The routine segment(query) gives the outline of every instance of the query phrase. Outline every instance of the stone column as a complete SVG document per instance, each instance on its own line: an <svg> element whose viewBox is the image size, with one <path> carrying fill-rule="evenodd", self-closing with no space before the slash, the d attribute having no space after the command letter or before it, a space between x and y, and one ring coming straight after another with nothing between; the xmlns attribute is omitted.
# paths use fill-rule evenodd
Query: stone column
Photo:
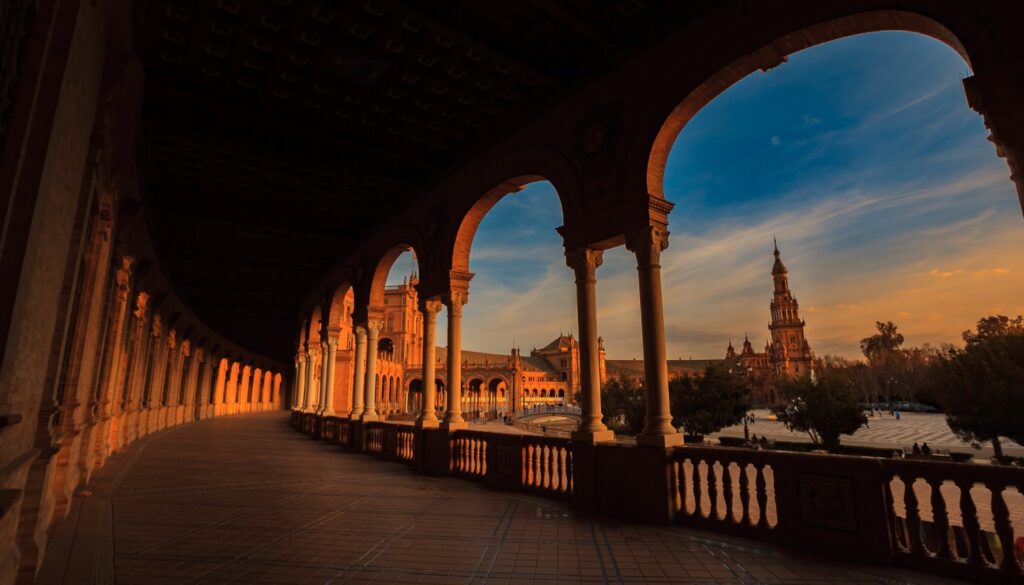
<svg viewBox="0 0 1024 585"><path fill-rule="evenodd" d="M322 415L326 399L327 391L328 358L329 350L328 340L321 338L321 353L320 382L318 392L318 401L316 413Z"/></svg>
<svg viewBox="0 0 1024 585"><path fill-rule="evenodd" d="M365 421L371 421L379 419L376 409L376 375L377 349L382 322L378 319L369 319L367 327L366 360L365 382L364 386L365 398L364 410L361 419Z"/></svg>
<svg viewBox="0 0 1024 585"><path fill-rule="evenodd" d="M293 410L302 410L304 403L305 385L306 357L304 353L300 351L297 355L296 360L296 369L295 382L293 392Z"/></svg>
<svg viewBox="0 0 1024 585"><path fill-rule="evenodd" d="M338 338L336 333L328 336L328 341L326 345L326 360L325 375L323 408L321 412L322 416L335 416L336 414L333 408L334 399L335 367L338 343Z"/></svg>
<svg viewBox="0 0 1024 585"><path fill-rule="evenodd" d="M597 333L596 288L596 270L602 263L604 253L600 250L581 248L566 252L567 264L573 269L575 276L579 333L580 371L580 387L582 407L582 419L580 427L572 436L573 440L590 442L609 441L614 439L614 433L607 428L602 421L602 414L600 388L600 374Z"/></svg>
<svg viewBox="0 0 1024 585"><path fill-rule="evenodd" d="M468 300L468 290L453 290L443 299L448 311L448 332L447 381L448 397L447 410L442 427L451 430L469 427L462 416L462 393L461 356L461 331L462 307Z"/></svg>
<svg viewBox="0 0 1024 585"><path fill-rule="evenodd" d="M659 226L649 226L643 229L626 235L626 247L637 256L638 271L646 396L647 400L645 425L641 434L637 436L637 445L666 447L683 444L682 435L672 426L669 399L660 266L660 254L668 245L668 231Z"/></svg>
<svg viewBox="0 0 1024 585"><path fill-rule="evenodd" d="M306 388L305 397L305 401L303 407L303 412L315 412L319 395L319 386L317 383L315 374L316 364L316 351L315 346L311 346L308 351L307 358Z"/></svg>
<svg viewBox="0 0 1024 585"><path fill-rule="evenodd" d="M352 410L349 414L349 418L355 419L363 415L365 409L364 402L365 368L366 364L367 334L366 328L361 325L355 325L354 330L355 340L354 371L352 395Z"/></svg>
<svg viewBox="0 0 1024 585"><path fill-rule="evenodd" d="M416 423L417 428L434 428L439 426L435 405L436 379L436 318L442 307L442 303L437 300L420 299L420 309L423 320L422 375L422 395L421 406Z"/></svg>
<svg viewBox="0 0 1024 585"><path fill-rule="evenodd" d="M995 146L997 155L1005 159L1010 171L1010 178L1015 184L1021 206L1024 212L1024 110L1020 107L1024 100L1024 62L1019 61L1008 63L986 63L985 73L977 73L963 80L966 97L970 107L982 115L986 127L990 133L989 139Z"/></svg>

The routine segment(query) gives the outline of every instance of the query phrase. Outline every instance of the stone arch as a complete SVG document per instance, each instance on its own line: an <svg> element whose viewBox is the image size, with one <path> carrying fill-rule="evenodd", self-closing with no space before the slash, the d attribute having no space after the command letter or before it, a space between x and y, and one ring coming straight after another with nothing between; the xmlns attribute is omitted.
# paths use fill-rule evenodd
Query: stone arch
<svg viewBox="0 0 1024 585"><path fill-rule="evenodd" d="M394 263L402 253L410 250L415 254L418 271L424 264L424 259L428 249L424 246L418 231L408 226L399 226L394 230L388 233L385 239L388 243L383 246L384 251L375 256L369 256L372 266L367 272L367 277L357 284L355 294L356 312L382 310L387 278Z"/></svg>
<svg viewBox="0 0 1024 585"><path fill-rule="evenodd" d="M322 308L317 305L313 310L306 324L306 347L309 349L318 348L321 338L322 324Z"/></svg>
<svg viewBox="0 0 1024 585"><path fill-rule="evenodd" d="M352 286L348 280L344 280L334 287L329 296L330 302L326 307L326 324L329 329L336 329L341 327L343 323L351 319L351 313L354 308L354 291Z"/></svg>
<svg viewBox="0 0 1024 585"><path fill-rule="evenodd" d="M562 193L566 190L560 186L561 181L548 175L536 174L521 174L502 180L486 190L460 215L462 219L452 235L452 240L445 248L451 251L448 266L455 272L469 273L471 248L478 228L483 219L496 204L507 195L520 191L527 185L536 182L547 181L553 184L561 205L564 223L570 205L567 197Z"/></svg>
<svg viewBox="0 0 1024 585"><path fill-rule="evenodd" d="M784 63L789 55L811 47L849 36L873 32L900 31L922 34L944 43L957 52L973 70L976 54L990 54L990 49L982 46L984 35L976 32L963 30L963 25L973 19L962 14L955 19L961 27L958 34L931 16L903 10L882 10L862 11L862 5L851 3L834 3L833 13L819 16L812 22L793 22L781 24L777 30L768 32L772 37L758 46L749 47L749 52L736 58L724 59L713 74L685 91L682 101L676 101L653 134L653 138L646 165L646 190L651 196L664 199L664 176L666 163L672 147L685 125L705 106L739 81L759 69L764 71ZM973 41L969 51L962 41L967 39Z"/></svg>

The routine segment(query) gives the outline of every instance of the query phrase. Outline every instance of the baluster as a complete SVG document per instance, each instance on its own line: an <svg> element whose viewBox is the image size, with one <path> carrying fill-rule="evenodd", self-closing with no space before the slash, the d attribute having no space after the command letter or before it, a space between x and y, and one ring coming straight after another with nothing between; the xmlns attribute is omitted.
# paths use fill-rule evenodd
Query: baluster
<svg viewBox="0 0 1024 585"><path fill-rule="evenodd" d="M967 534L970 549L967 559L968 563L974 565L982 565L984 563L981 551L981 545L980 540L981 536L979 520L977 514L977 510L970 492L974 482L966 481L960 481L956 484L959 487L961 496L960 501L961 515L964 529Z"/></svg>
<svg viewBox="0 0 1024 585"><path fill-rule="evenodd" d="M757 525L758 528L768 528L767 509L768 498L766 487L766 479L764 473L764 469L765 465L763 463L755 464L756 473L755 480L756 499L759 509L759 519Z"/></svg>
<svg viewBox="0 0 1024 585"><path fill-rule="evenodd" d="M680 480L681 466L678 460L674 459L670 463L671 483L671 493L673 505L673 510L674 514L678 514L678 512L681 508Z"/></svg>
<svg viewBox="0 0 1024 585"><path fill-rule="evenodd" d="M739 496L742 510L741 511L742 516L740 522L742 525L747 526L751 525L749 491L748 464L740 464L739 485L740 492Z"/></svg>
<svg viewBox="0 0 1024 585"><path fill-rule="evenodd" d="M566 448L566 468L567 486L566 493L571 494L574 490L574 462L572 450L570 448Z"/></svg>
<svg viewBox="0 0 1024 585"><path fill-rule="evenodd" d="M723 476L722 480L725 510L724 519L731 523L735 523L735 516L733 510L733 493L732 484L731 463L723 464Z"/></svg>
<svg viewBox="0 0 1024 585"><path fill-rule="evenodd" d="M707 482L709 501L709 509L707 518L714 520L718 519L718 495L717 474L715 468L715 461L709 460L708 465Z"/></svg>
<svg viewBox="0 0 1024 585"><path fill-rule="evenodd" d="M533 447L530 443L524 446L523 477L524 485L529 486L533 486Z"/></svg>
<svg viewBox="0 0 1024 585"><path fill-rule="evenodd" d="M901 529L899 524L902 520L895 515L894 498L892 492L891 483L895 476L886 474L883 479L883 501L890 526L892 527L892 533L893 539L897 546L903 549L908 549L908 545L905 541L905 531Z"/></svg>
<svg viewBox="0 0 1024 585"><path fill-rule="evenodd" d="M561 480L560 457L560 453L557 447L553 446L549 446L549 460L551 472L551 481L550 490L558 492Z"/></svg>
<svg viewBox="0 0 1024 585"><path fill-rule="evenodd" d="M550 469L550 463L549 459L550 455L550 448L545 444L542 448L542 454L541 458L542 466L542 474L543 480L542 487L545 489L549 489L551 480Z"/></svg>
<svg viewBox="0 0 1024 585"><path fill-rule="evenodd" d="M543 449L541 445L535 445L534 471L535 479L534 487L543 487L543 476L542 465Z"/></svg>
<svg viewBox="0 0 1024 585"><path fill-rule="evenodd" d="M488 471L487 464L487 458L488 444L486 440L481 440L481 475L486 476Z"/></svg>
<svg viewBox="0 0 1024 585"><path fill-rule="evenodd" d="M691 461L692 465L692 474L691 472L692 483L691 487L694 501L694 516L699 517L702 515L701 504L701 491L700 466L701 460L696 458Z"/></svg>
<svg viewBox="0 0 1024 585"><path fill-rule="evenodd" d="M950 545L949 528L949 523L946 503L941 491L942 479L932 479L929 483L931 490L931 506L933 514L933 521L934 527L938 535L938 548L936 553L939 558L946 559L954 559L954 555Z"/></svg>
<svg viewBox="0 0 1024 585"><path fill-rule="evenodd" d="M470 460L470 472L474 475L478 475L480 470L479 467L479 440L475 437L470 440L471 445Z"/></svg>
<svg viewBox="0 0 1024 585"><path fill-rule="evenodd" d="M1006 486L1001 484L989 485L991 492L991 507L995 524L995 530L1001 545L1003 558L1000 563L1000 569L1005 572L1016 574L1020 571L1020 565L1015 556L1013 537L1013 528L1009 519L1009 512L1003 496L1003 492Z"/></svg>
<svg viewBox="0 0 1024 585"><path fill-rule="evenodd" d="M904 480L905 487L904 494L904 504L907 516L908 537L910 553L915 556L925 556L921 535L921 522L919 514L918 503L914 487L916 477L912 477L907 482L902 475L900 480Z"/></svg>

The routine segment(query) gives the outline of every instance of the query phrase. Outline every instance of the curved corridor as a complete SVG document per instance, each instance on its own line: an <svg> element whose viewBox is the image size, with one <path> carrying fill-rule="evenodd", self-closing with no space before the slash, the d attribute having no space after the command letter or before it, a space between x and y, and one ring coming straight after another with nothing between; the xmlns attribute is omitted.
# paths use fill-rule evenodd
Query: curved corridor
<svg viewBox="0 0 1024 585"><path fill-rule="evenodd" d="M561 504L521 494L492 491L467 481L417 475L405 466L345 452L291 430L286 412L276 412L208 420L174 428L145 438L111 460L87 492L78 492L69 518L57 526L37 583L293 583L790 583L938 583L938 578L885 568L824 564L742 541L676 528L631 525L577 514Z"/></svg>

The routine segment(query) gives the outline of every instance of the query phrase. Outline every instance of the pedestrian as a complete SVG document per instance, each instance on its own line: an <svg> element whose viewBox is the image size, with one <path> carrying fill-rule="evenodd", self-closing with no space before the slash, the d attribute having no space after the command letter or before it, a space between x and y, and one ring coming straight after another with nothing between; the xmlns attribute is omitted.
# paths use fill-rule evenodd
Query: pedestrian
<svg viewBox="0 0 1024 585"><path fill-rule="evenodd" d="M921 454L927 455L931 455L932 451L930 447L928 445L925 441L922 445L920 450Z"/></svg>
<svg viewBox="0 0 1024 585"><path fill-rule="evenodd" d="M912 448L912 454L915 455L919 455L923 452L922 451L921 447L919 446L917 442L914 442Z"/></svg>
<svg viewBox="0 0 1024 585"><path fill-rule="evenodd" d="M896 410L895 415L896 420L900 420L901 414L900 416L900 411L897 411Z"/></svg>

